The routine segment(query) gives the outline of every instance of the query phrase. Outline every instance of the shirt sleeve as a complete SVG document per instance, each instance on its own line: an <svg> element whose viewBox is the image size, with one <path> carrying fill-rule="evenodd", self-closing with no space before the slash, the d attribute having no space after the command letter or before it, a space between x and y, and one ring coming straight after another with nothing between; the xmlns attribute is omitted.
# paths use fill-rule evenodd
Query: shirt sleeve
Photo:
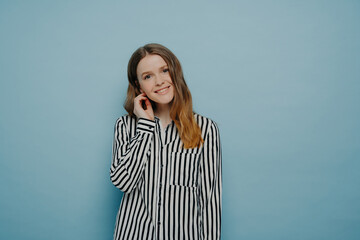
<svg viewBox="0 0 360 240"><path fill-rule="evenodd" d="M110 179L115 186L125 193L130 193L136 186L141 177L141 175L148 157L148 153L151 141L154 135L155 121L150 120L143 118L139 118L137 122L135 136L131 138L129 136L129 131L124 123L123 118L119 118L116 122L114 129L114 136L113 147L112 162L110 170Z"/></svg>
<svg viewBox="0 0 360 240"><path fill-rule="evenodd" d="M201 177L199 191L200 192L199 201L201 216L201 233L204 240L219 240L221 231L222 185L222 157L220 139L219 131L215 122L212 123L204 143L203 151L200 165Z"/></svg>

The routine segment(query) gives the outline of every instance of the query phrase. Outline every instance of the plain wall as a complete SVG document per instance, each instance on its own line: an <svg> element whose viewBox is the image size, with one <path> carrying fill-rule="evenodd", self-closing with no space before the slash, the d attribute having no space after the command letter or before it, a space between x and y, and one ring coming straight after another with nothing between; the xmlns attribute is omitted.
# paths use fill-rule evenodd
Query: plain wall
<svg viewBox="0 0 360 240"><path fill-rule="evenodd" d="M360 1L193 1L0 1L0 230L0 239L70 239L111 239L122 194L112 184L109 178L114 125L117 118L125 113L123 106L127 85L126 65L133 51L146 43L157 42L169 47L178 57L183 67L186 81L192 93L195 111L216 121L220 129L223 152L223 192L222 239L270 240L293 239L344 239L351 240L360 239L360 105Z"/></svg>

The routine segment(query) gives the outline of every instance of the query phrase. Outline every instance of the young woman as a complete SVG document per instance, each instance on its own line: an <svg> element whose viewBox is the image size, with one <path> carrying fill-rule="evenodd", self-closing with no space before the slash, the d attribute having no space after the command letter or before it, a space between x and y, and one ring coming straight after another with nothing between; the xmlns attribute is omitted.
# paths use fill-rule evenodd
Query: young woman
<svg viewBox="0 0 360 240"><path fill-rule="evenodd" d="M180 62L170 50L159 44L147 44L134 52L129 61L128 68L128 77L129 83L126 102L124 106L128 114L117 119L114 130L113 155L110 173L110 178L114 185L124 193L117 216L114 234L114 239L165 239L220 239L221 223L222 167L220 138L217 124L210 119L193 112L191 94L185 82Z"/></svg>

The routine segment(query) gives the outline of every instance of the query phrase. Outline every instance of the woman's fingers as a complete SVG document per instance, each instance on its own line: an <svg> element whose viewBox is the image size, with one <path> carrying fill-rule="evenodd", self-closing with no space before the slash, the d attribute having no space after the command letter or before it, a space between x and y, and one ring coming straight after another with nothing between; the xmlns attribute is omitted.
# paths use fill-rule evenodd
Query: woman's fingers
<svg viewBox="0 0 360 240"><path fill-rule="evenodd" d="M154 116L154 115L150 100L147 98L145 93L141 93L136 97L134 99L134 114L138 116L139 117L144 117L153 120ZM142 104L140 103L143 101L144 101L146 106L146 109L144 109Z"/></svg>
<svg viewBox="0 0 360 240"><path fill-rule="evenodd" d="M151 104L151 103L148 98L144 97L147 99L145 99L145 103L147 107L152 105Z"/></svg>
<svg viewBox="0 0 360 240"><path fill-rule="evenodd" d="M141 101L144 100L149 99L143 95L139 95L133 100L137 103L140 104Z"/></svg>

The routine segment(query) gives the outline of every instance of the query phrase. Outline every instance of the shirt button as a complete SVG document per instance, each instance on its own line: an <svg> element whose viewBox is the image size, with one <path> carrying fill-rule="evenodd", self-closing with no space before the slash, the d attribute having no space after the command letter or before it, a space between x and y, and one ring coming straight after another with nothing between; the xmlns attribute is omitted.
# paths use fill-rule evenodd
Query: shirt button
<svg viewBox="0 0 360 240"><path fill-rule="evenodd" d="M159 226L161 223L159 220L158 222Z"/></svg>
<svg viewBox="0 0 360 240"><path fill-rule="evenodd" d="M160 207L161 203L161 202L159 202L158 204Z"/></svg>

